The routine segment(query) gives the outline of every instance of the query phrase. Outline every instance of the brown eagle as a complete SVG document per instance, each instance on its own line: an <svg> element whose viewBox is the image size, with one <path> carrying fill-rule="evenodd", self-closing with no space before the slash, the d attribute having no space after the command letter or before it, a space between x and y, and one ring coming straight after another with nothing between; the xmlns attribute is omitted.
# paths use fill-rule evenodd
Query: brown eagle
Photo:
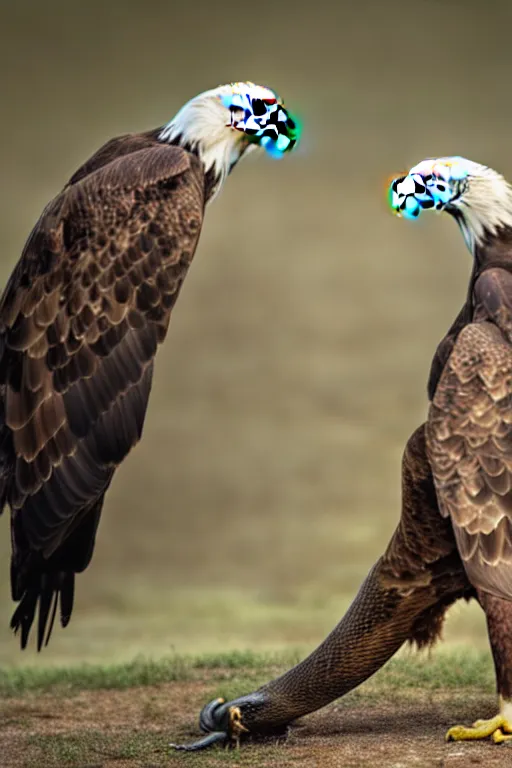
<svg viewBox="0 0 512 768"><path fill-rule="evenodd" d="M188 102L164 128L112 139L79 168L61 192L47 206L29 237L0 301L0 509L10 506L12 549L11 574L12 598L19 603L11 620L12 629L21 631L21 647L25 648L38 606L37 648L48 642L58 607L63 628L68 624L73 606L75 573L83 571L90 562L105 494L118 466L141 437L151 387L155 355L167 332L170 316L195 251L202 225L204 210L238 160L258 145L277 157L292 149L298 137L295 123L273 90L243 81L207 91Z"/></svg>
<svg viewBox="0 0 512 768"><path fill-rule="evenodd" d="M474 261L466 303L438 347L432 363L428 387L430 406L427 422L414 431L404 451L402 471L402 514L388 547L370 571L345 616L315 651L298 665L256 691L228 703L218 699L206 705L200 715L200 728L208 735L191 745L172 745L185 750L202 749L215 742L236 742L247 735L277 733L293 720L319 708L349 691L371 676L407 641L426 647L438 640L447 608L460 598L476 598L485 612L496 673L500 712L492 719L478 721L471 727L455 726L447 732L447 740L491 738L497 743L512 740L512 187L492 169L459 157L426 160L392 182L389 202L398 214L415 220L423 210L446 211L457 220Z"/></svg>

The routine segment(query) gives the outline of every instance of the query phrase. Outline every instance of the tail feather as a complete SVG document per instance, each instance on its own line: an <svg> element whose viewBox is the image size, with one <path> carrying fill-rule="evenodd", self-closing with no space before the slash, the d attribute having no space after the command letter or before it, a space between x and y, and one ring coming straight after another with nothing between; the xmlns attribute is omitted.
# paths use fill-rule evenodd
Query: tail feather
<svg viewBox="0 0 512 768"><path fill-rule="evenodd" d="M54 596L54 592L51 586L51 575L47 574L43 574L40 581L39 606L38 628L37 637L37 644L38 652L41 648L44 640L46 625Z"/></svg>
<svg viewBox="0 0 512 768"><path fill-rule="evenodd" d="M12 541L13 553L11 563L11 590L13 600L19 603L11 619L11 627L15 633L20 632L21 648L26 647L31 627L38 609L37 630L37 650L48 644L54 625L57 613L59 609L61 627L65 628L69 623L73 609L75 574L84 571L91 559L104 496L103 495L77 517L60 546L47 557L44 552L32 549L24 530L22 511L12 517ZM0 449L1 447L1 400L0 402ZM0 464L0 495L1 493L1 462Z"/></svg>
<svg viewBox="0 0 512 768"><path fill-rule="evenodd" d="M64 574L69 578L63 579L60 589L60 622L62 627L65 628L69 623L73 609L74 597L74 586L75 582L74 578L74 574Z"/></svg>
<svg viewBox="0 0 512 768"><path fill-rule="evenodd" d="M27 643L30 629L34 620L35 613L38 599L38 590L34 588L26 590L20 603L14 613L12 617L10 626L14 631L16 635L21 628L21 636L20 640L21 648L25 650Z"/></svg>
<svg viewBox="0 0 512 768"><path fill-rule="evenodd" d="M22 650L26 648L30 631L35 618L36 609L39 603L37 635L37 648L39 652L43 646L48 644L54 624L58 604L60 601L60 621L62 628L68 625L71 615L73 606L74 586L74 572L38 573L25 591L15 612L12 617L10 626L16 634L21 631L20 643Z"/></svg>
<svg viewBox="0 0 512 768"><path fill-rule="evenodd" d="M56 615L59 598L59 593L54 591L53 596L53 603L51 617L48 626L46 637L44 643L45 647L47 646L52 632Z"/></svg>

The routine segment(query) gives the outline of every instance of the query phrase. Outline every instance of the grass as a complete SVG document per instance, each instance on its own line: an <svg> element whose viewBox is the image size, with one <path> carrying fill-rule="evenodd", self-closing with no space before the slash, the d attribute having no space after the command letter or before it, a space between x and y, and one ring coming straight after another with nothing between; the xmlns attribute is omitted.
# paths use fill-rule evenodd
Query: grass
<svg viewBox="0 0 512 768"><path fill-rule="evenodd" d="M59 691L72 692L84 690L119 689L198 679L205 670L212 672L212 677L221 683L229 681L231 690L236 683L259 672L270 674L284 670L299 660L298 652L271 654L235 651L237 652L192 656L175 655L158 660L138 658L128 663L101 665L83 665L58 668L32 667L5 669L0 672L0 697L12 697L30 693ZM391 660L368 684L385 690L418 687L431 690L439 688L477 687L483 690L492 690L494 675L490 653L460 649L440 650L431 654L406 652Z"/></svg>
<svg viewBox="0 0 512 768"><path fill-rule="evenodd" d="M128 663L97 665L81 665L65 667L23 667L0 670L0 697L17 696L32 692L46 692L61 689L70 692L82 690L118 689L195 679L203 670L220 670L226 672L238 670L262 670L277 666L289 666L298 660L298 653L274 654L262 654L236 651L231 653L202 655L197 657L175 655L156 660L139 657Z"/></svg>
<svg viewBox="0 0 512 768"><path fill-rule="evenodd" d="M118 734L113 736L97 730L87 730L64 735L56 734L28 738L27 746L34 749L37 757L46 768L51 768L66 765L82 764L85 756L89 766L95 765L95 758L98 766L102 766L105 759L116 761L126 759L156 758L160 755L169 755L168 741L163 734L137 733L128 736L124 734Z"/></svg>
<svg viewBox="0 0 512 768"><path fill-rule="evenodd" d="M160 765L181 764L185 758L188 767L226 764L240 766L261 765L259 755L249 752L242 752L227 750L215 750L215 752L184 756L169 749L169 739L164 734L147 732L135 733L129 736L125 734L106 735L100 731L92 730L76 732L68 735L56 735L30 738L27 743L28 749L34 752L28 764L29 768L39 768L43 765L47 768L59 768L66 766L85 768L101 768L112 761L112 766L122 761L135 761L136 766L142 765L146 768L155 768ZM271 759L276 750L275 746L270 745L266 749L266 757ZM279 765L288 765L288 761L284 762L281 754Z"/></svg>
<svg viewBox="0 0 512 768"><path fill-rule="evenodd" d="M204 703L219 695L229 699L253 690L285 670L298 659L298 653L262 654L248 651L198 656L174 656L155 660L139 658L130 663L52 668L14 668L0 673L1 721L0 733L13 756L12 766L22 765L26 768L98 768L109 765L125 768L154 768L168 764L185 764L191 768L213 768L224 765L292 768L311 765L311 741L306 737L302 748L295 737L284 744L266 743L236 752L217 749L211 752L185 756L169 749L169 741L189 741L197 736L197 713ZM390 729L413 725L421 706L421 719L431 717L429 726L435 744L443 745L442 734L446 723L459 717L471 703L491 712L494 705L494 676L490 654L475 650L449 648L422 655L405 650L362 686L332 706L332 711L343 710L343 714L324 715L319 719L334 729L326 742L318 742L314 748L339 750L343 744L347 749L345 766L361 765L351 752L350 739L359 738L357 728L350 738L341 740L336 730L336 722L347 723L369 721L369 739L382 715L385 723L380 737L378 727L374 738L380 741ZM390 750L399 750L400 741L390 736ZM466 717L475 718L472 710Z"/></svg>
<svg viewBox="0 0 512 768"><path fill-rule="evenodd" d="M451 688L472 687L492 691L495 683L493 666L490 652L468 650L466 647L447 650L439 650L430 654L426 653L414 653L408 652L391 660L374 678L378 683L379 687L390 689L396 689L420 687L431 690Z"/></svg>

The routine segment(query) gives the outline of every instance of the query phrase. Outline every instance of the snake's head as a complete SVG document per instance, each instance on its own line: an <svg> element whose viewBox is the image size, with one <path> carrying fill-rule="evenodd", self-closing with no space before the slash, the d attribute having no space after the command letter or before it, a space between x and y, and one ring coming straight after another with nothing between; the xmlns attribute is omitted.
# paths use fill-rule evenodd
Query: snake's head
<svg viewBox="0 0 512 768"><path fill-rule="evenodd" d="M220 698L214 700L205 706L200 713L199 724L201 729L204 733L223 732L228 743L238 744L243 734L248 733L249 729L243 724L242 711L237 701L227 702L224 699Z"/></svg>
<svg viewBox="0 0 512 768"><path fill-rule="evenodd" d="M199 718L199 727L207 735L198 741L183 745L170 744L175 750L190 751L196 751L205 749L215 744L220 744L226 747L238 747L241 741L252 736L262 736L279 735L286 731L285 727L279 730L273 729L269 731L259 724L254 723L258 713L266 705L266 697L263 691L258 691L228 702L220 698L214 699L202 708Z"/></svg>

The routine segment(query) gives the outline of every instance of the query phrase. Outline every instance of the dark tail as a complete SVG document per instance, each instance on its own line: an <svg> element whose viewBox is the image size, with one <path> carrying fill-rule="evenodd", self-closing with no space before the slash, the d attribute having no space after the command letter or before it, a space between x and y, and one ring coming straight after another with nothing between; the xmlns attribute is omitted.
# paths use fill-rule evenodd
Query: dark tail
<svg viewBox="0 0 512 768"><path fill-rule="evenodd" d="M64 628L68 625L73 608L75 574L84 571L92 557L96 533L104 499L103 494L77 521L60 546L46 560L41 552L32 551L23 530L21 514L13 518L13 555L11 563L11 580L12 600L20 602L11 619L11 627L15 633L21 632L21 649L26 647L30 631L37 613L37 651L48 644L58 610L60 614L60 624Z"/></svg>
<svg viewBox="0 0 512 768"><path fill-rule="evenodd" d="M39 652L43 646L48 644L53 628L58 606L60 603L60 622L63 629L69 622L73 608L75 572L41 572L33 574L29 584L25 589L18 606L12 617L10 626L16 634L21 631L20 641L22 650L26 647L31 627L35 619L36 610L39 604L37 630L37 648Z"/></svg>

